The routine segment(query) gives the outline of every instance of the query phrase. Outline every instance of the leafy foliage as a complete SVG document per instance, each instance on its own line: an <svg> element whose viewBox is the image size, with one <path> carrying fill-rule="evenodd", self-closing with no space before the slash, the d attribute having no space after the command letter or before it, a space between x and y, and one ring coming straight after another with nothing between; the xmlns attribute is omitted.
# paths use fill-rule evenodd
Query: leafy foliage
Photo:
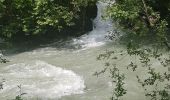
<svg viewBox="0 0 170 100"><path fill-rule="evenodd" d="M25 100L21 97L27 93L22 93L22 86L20 85L18 85L19 91L19 95L15 97L15 99L13 100Z"/></svg>
<svg viewBox="0 0 170 100"><path fill-rule="evenodd" d="M109 71L110 75L111 80L112 78L112 83L115 84L113 90L113 94L111 98L109 99L112 100L121 100L122 95L123 96L127 93L127 89L126 91L124 84L125 85L124 79L125 81L125 75L122 73L120 71L116 64L111 62L106 62L105 65L107 67L103 68L105 69L99 72L97 72L93 75L99 76L101 74L107 72L105 71ZM111 57L116 53L113 51L106 51L106 52L107 53L101 54L96 58L99 60L109 60L110 58L116 60L117 60L117 57Z"/></svg>
<svg viewBox="0 0 170 100"><path fill-rule="evenodd" d="M129 71L138 72L141 70L145 70L145 72L136 75L136 81L141 85L145 92L145 96L146 96L152 100L169 100L170 96L169 90L170 90L169 86L170 86L169 81L170 83L170 66L169 68L170 62L170 55L166 55L166 56L159 51L160 49L147 48L143 49L144 48L138 48L132 45L132 47L128 47L127 51L116 52L114 51L107 51L106 53L98 55L98 60L104 60L106 61L105 65L106 67L100 72L96 72L95 75L99 75L106 72L107 71L110 73L111 79L114 85L113 88L113 95L111 99L112 100L121 100L121 97L128 93L128 90L126 90L126 86L123 84L129 84L124 80L127 79L126 75L123 73L125 70L127 75ZM127 70L125 69L121 69L121 66L119 65L122 60L122 58L126 57L126 56L130 58L135 58L135 60L130 60L130 63L126 66L122 66L123 68L127 68ZM159 67L155 67L154 63L152 63L156 61L158 61L160 65ZM160 71L161 68L164 71ZM119 58L117 57L115 56L119 56Z"/></svg>
<svg viewBox="0 0 170 100"><path fill-rule="evenodd" d="M126 66L127 70L124 69L127 73L130 69L134 72L141 70L141 68L145 70L142 76L138 74L136 76L137 82L142 86L145 91L145 96L153 100L170 100L170 90L169 86L170 78L169 70L170 58L169 51L165 51L165 48L169 48L167 49L170 50L169 41L169 30L168 30L170 22L170 0L159 1L161 0L115 0L115 3L111 4L108 8L107 13L108 17L112 18L114 23L118 29L110 34L108 35L109 39L113 40L119 31L126 33L121 37L127 36L128 38L126 41L126 52L122 53L122 51L115 54L116 51L108 51L105 53L99 55L98 60L108 60L107 62L108 68L113 70L109 70L114 73L118 70L123 72L120 66L115 69L112 63L117 64L118 61L122 60L115 56L119 53L122 58L126 57L122 55L126 55L135 58L135 60L131 60ZM117 94L121 92L115 90L119 86L115 86L113 92L114 100L117 100ZM124 84L125 84L123 79L125 79L128 77L122 77L121 83L121 90L126 90ZM161 65L158 68L152 63L156 61ZM112 77L112 81L113 80L119 81L118 75L117 77ZM128 90L123 92L121 96L125 95ZM147 44L141 43L144 41L148 41ZM158 69L160 68L165 70L161 71ZM110 52L114 52L115 53L110 53ZM121 38L120 40L119 42L121 42Z"/></svg>
<svg viewBox="0 0 170 100"><path fill-rule="evenodd" d="M168 0L163 1L163 2L159 0L116 0L115 3L108 7L108 12L107 12L110 17L117 22L117 27L118 25L119 29L125 30L128 33L135 36L135 35L141 38L144 37L154 37L155 41L163 44L169 48L169 45L167 44L168 40L168 25L170 22L169 18L170 14L170 10L169 12L170 6L170 1Z"/></svg>
<svg viewBox="0 0 170 100"><path fill-rule="evenodd" d="M45 33L49 30L59 30L63 29L63 27L74 25L74 21L79 17L79 12L81 11L81 7L85 7L93 2L96 2L96 0L1 0L0 3L0 36L3 37L11 37L17 35L22 35L20 36L29 35L40 34Z"/></svg>

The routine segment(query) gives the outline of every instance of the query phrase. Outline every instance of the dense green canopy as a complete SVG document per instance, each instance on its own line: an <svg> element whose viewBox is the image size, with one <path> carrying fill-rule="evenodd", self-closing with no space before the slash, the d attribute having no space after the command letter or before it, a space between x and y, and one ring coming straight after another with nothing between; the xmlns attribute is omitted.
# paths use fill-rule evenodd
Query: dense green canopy
<svg viewBox="0 0 170 100"><path fill-rule="evenodd" d="M117 22L118 22L118 24L124 31L124 29L130 33L131 33L140 37L147 36L155 37L156 41L163 42L167 42L168 38L168 29L170 25L170 0L129 0L116 0L114 4L111 5L108 9L108 13L111 18ZM169 23L169 26L168 25Z"/></svg>
<svg viewBox="0 0 170 100"><path fill-rule="evenodd" d="M46 33L47 31L51 29L60 30L64 27L66 26L70 26L74 25L74 19L78 19L79 17L79 11L80 13L82 7L86 7L88 5L93 4L91 3L95 4L96 0L0 0L0 36L3 37L9 37L17 35L29 35Z"/></svg>

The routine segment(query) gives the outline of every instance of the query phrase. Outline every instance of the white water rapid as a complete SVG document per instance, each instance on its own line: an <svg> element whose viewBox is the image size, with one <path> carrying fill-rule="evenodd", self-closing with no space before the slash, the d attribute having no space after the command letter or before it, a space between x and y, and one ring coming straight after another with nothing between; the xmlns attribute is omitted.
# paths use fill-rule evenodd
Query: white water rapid
<svg viewBox="0 0 170 100"><path fill-rule="evenodd" d="M6 50L5 57L11 61L5 64L0 64L0 80L4 80L3 84L3 88L0 92L0 100L12 100L18 95L22 93L27 93L21 96L26 100L109 100L112 95L113 86L109 77L108 72L98 77L92 75L97 71L103 70L105 61L97 61L96 57L107 49L115 50L119 51L124 48L120 46L116 46L105 38L108 33L113 28L111 20L103 20L102 17L105 13L105 9L108 5L108 3L97 2L98 12L97 18L94 21L94 29L89 33L78 38L73 39L68 41L60 41L44 44L40 44L34 48L34 43L30 44L15 46ZM136 76L134 79L135 74L131 73L125 76L129 78L129 80L125 80L129 83L124 85L129 89L127 96L125 96L125 100L147 100L143 95L141 96L143 92L139 86L135 82ZM121 66L126 66L129 61L129 57L125 56L122 60L122 62L116 62ZM69 48L73 46L81 46L80 47ZM59 44L65 44L62 48ZM18 85L21 86L21 91L18 86ZM141 71L137 73L141 73Z"/></svg>
<svg viewBox="0 0 170 100"><path fill-rule="evenodd" d="M4 84L4 88L1 92L0 90L0 97L3 98L10 96L11 96L15 97L17 94L16 89L17 89L16 85L21 85L21 90L25 90L23 92L27 94L26 96L30 99L34 98L34 96L35 96L40 99L45 100L50 99L59 98L62 96L73 94L78 94L83 93L83 89L85 88L84 83L84 82L80 76L76 75L73 71L69 70L65 70L61 68L54 66L42 61L32 61L34 62L25 63L21 63L10 65L0 70L4 73L2 74L0 74L0 76L4 78L6 81Z"/></svg>
<svg viewBox="0 0 170 100"><path fill-rule="evenodd" d="M55 100L60 98L63 96L75 94L80 94L84 93L85 85L83 78L74 72L68 69L68 70L64 69L60 67L56 67L55 65L47 63L48 61L45 60L41 58L45 58L50 57L51 61L55 59L61 52L60 52L53 48L49 47L44 47L46 48L41 48L28 52L26 52L9 57L11 60L11 65L5 66L5 63L4 66L0 68L0 73L1 71L0 77L5 80L2 91L0 91L0 98L4 99L11 99L20 94L20 92L22 93L26 93L26 94L22 96L27 99L35 99L37 98L42 100L53 99ZM76 44L81 45L81 48L89 48L99 46L104 44L107 40L105 39L106 33L112 29L111 21L109 20L103 20L102 17L105 11L105 9L107 5L106 3L99 2L98 4L97 2L98 11L97 16L93 23L94 23L94 30L89 33L85 35L84 35L77 39L73 39L73 40L72 44ZM19 90L18 85L21 85L21 91ZM72 57L68 57L67 59L72 59ZM74 63L74 60L70 62ZM67 66L72 66L71 64ZM57 56L54 58L52 57ZM66 64L67 60L65 63Z"/></svg>
<svg viewBox="0 0 170 100"><path fill-rule="evenodd" d="M98 10L97 15L97 16L93 21L93 31L89 32L89 33L82 36L78 39L73 39L74 43L73 41L73 44L77 44L81 45L81 47L85 49L86 48L94 47L103 45L104 44L109 40L107 38L106 40L107 33L112 30L112 23L110 19L105 19L104 21L103 17L105 16L106 8L108 5L108 3L98 2L97 5Z"/></svg>

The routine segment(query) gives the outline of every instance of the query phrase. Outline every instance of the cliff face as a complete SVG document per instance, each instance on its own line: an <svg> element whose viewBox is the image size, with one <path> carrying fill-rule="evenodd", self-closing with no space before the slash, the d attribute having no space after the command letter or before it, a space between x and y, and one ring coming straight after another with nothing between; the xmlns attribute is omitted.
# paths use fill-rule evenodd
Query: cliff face
<svg viewBox="0 0 170 100"><path fill-rule="evenodd" d="M93 20L97 15L97 6L95 5L88 5L86 8L82 8L81 16L80 20L82 21L78 22L80 23L76 25L80 25L79 24L81 25L80 31L82 31L82 33L90 31L93 29Z"/></svg>
<svg viewBox="0 0 170 100"><path fill-rule="evenodd" d="M94 3L92 3L85 7L82 7L80 8L79 17L75 19L74 20L75 25L65 28L61 33L66 33L66 35L71 34L69 35L74 35L78 36L86 33L93 30L93 19L96 18L97 14L97 9L96 2Z"/></svg>

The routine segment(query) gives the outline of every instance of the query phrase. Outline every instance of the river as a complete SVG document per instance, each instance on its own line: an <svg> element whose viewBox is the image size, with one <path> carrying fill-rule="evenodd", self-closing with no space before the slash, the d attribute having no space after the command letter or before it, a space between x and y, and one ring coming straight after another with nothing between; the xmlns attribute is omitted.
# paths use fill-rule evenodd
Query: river
<svg viewBox="0 0 170 100"><path fill-rule="evenodd" d="M106 49L112 49L119 50L121 47L116 46L116 45L104 37L108 34L108 33L113 27L110 20L102 20L102 15L104 14L107 3L97 2L98 9L98 13L97 17L94 21L94 30L78 38L71 39L66 41L54 41L48 44L41 44L35 48L27 50L28 47L32 47L30 45L21 47L15 47L9 50L8 49L9 53L6 57L11 61L5 64L1 64L0 71L0 77L5 80L3 88L0 92L0 100L14 99L18 95L21 93L27 93L22 96L25 100L108 100L112 95L112 84L110 79L108 73L102 75L98 77L93 75L97 71L102 70L104 65L104 61L97 61L96 58L99 54L103 53ZM125 100L144 100L144 96L139 95L144 92L141 90L139 85L135 85L134 79L127 81L131 84L126 84L130 91L127 95ZM126 57L122 62L128 62L127 59L130 59ZM21 85L21 89L18 88L18 85ZM132 74L127 77L133 76L135 74Z"/></svg>

